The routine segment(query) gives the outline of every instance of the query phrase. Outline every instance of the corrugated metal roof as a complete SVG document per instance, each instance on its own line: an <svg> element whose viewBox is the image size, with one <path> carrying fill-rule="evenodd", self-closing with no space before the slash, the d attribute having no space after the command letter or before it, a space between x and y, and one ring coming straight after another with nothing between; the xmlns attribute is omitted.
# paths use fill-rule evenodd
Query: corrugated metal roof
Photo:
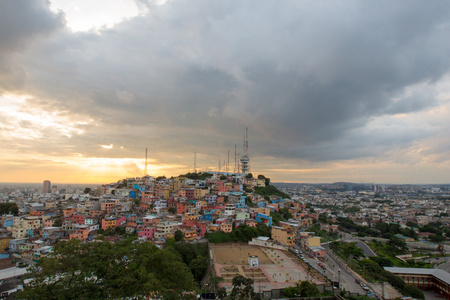
<svg viewBox="0 0 450 300"><path fill-rule="evenodd" d="M384 267L385 270L396 274L415 274L430 275L434 276L439 279L450 285L450 273L440 269L434 269L416 268L412 268L390 267Z"/></svg>

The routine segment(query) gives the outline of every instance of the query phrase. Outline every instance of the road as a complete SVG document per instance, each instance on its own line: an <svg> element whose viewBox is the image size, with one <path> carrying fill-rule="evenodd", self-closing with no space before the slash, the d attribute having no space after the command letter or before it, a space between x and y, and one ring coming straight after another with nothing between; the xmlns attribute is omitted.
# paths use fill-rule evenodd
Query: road
<svg viewBox="0 0 450 300"><path fill-rule="evenodd" d="M377 256L377 254L364 242L354 237L350 234L342 232L341 233L341 234L345 242L356 242L356 245L363 250L365 256L368 257L373 256Z"/></svg>
<svg viewBox="0 0 450 300"><path fill-rule="evenodd" d="M307 255L304 255L306 260L321 274L324 275L327 280L335 282L340 282L340 287L354 293L364 294L365 292L359 284L355 282L355 278L347 269L347 267L336 260L327 253L326 254L325 260L321 262L325 266L325 270L318 266L316 258L311 258ZM303 253L306 253L306 250L301 248L299 245L294 245L295 248L303 251Z"/></svg>
<svg viewBox="0 0 450 300"><path fill-rule="evenodd" d="M441 269L450 273L450 263L447 258L448 257L443 257L445 258L439 258L439 263L440 262L447 261L437 266L437 268ZM430 262L436 263L438 260L436 259L430 259Z"/></svg>
<svg viewBox="0 0 450 300"><path fill-rule="evenodd" d="M365 256L368 257L373 256L377 256L377 255L365 242L358 240L354 240L352 241L356 242L357 246L363 250Z"/></svg>
<svg viewBox="0 0 450 300"><path fill-rule="evenodd" d="M355 280L356 279L351 272L346 268L349 268L338 260L336 260L327 252L331 250L327 249L325 257L325 262L327 266L328 275L327 276L334 281L339 281L340 278L340 284L341 288L345 288L349 292L363 294L365 293L360 284L356 283Z"/></svg>

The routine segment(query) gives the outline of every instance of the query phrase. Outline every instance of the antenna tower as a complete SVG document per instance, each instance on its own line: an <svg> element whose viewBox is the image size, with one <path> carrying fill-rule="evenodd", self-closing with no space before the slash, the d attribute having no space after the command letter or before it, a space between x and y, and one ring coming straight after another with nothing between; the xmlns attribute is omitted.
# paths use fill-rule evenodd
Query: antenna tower
<svg viewBox="0 0 450 300"><path fill-rule="evenodd" d="M240 173L241 171L240 159L240 155L238 151L237 158L237 173Z"/></svg>
<svg viewBox="0 0 450 300"><path fill-rule="evenodd" d="M249 166L248 145L248 129L246 126L246 130L243 143L243 151L244 153L240 160L242 167L242 171L243 175L247 175L249 171L250 167Z"/></svg>
<svg viewBox="0 0 450 300"><path fill-rule="evenodd" d="M236 171L237 165L237 146L235 143L235 148L234 163L234 173L236 173L237 169Z"/></svg>
<svg viewBox="0 0 450 300"><path fill-rule="evenodd" d="M248 153L248 128L246 127L245 143L245 153L243 154L247 155Z"/></svg>
<svg viewBox="0 0 450 300"><path fill-rule="evenodd" d="M148 149L146 147L145 158L145 165L144 176L147 176L148 175L147 162Z"/></svg>
<svg viewBox="0 0 450 300"><path fill-rule="evenodd" d="M228 155L227 162L226 167L227 165L226 169L227 174L228 172L228 170L230 158L230 152L228 149Z"/></svg>
<svg viewBox="0 0 450 300"><path fill-rule="evenodd" d="M197 173L196 166L196 152L194 152L194 173Z"/></svg>

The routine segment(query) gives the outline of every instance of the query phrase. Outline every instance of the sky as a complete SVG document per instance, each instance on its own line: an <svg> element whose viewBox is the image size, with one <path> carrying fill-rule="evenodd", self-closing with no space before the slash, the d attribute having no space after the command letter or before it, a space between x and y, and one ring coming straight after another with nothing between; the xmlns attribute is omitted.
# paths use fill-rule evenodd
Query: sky
<svg viewBox="0 0 450 300"><path fill-rule="evenodd" d="M243 136L248 127L250 170L254 175L263 174L275 182L302 182L306 183L349 182L397 184L450 183L450 2L438 0L432 2L387 0L373 1L344 0L332 1L272 0L227 1L193 0L2 0L0 6L0 182L41 182L45 180L62 183L109 183L124 178L144 175L146 147L148 151L148 174L155 176L174 176L194 170L194 155L198 171L217 171L220 163L222 172L230 152L228 171L235 171L235 148L242 155Z"/></svg>

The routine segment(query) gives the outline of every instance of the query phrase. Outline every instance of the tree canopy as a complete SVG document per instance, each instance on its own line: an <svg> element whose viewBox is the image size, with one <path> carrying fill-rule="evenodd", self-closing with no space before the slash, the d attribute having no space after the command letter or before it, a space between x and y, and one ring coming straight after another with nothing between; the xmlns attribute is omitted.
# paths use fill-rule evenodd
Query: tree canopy
<svg viewBox="0 0 450 300"><path fill-rule="evenodd" d="M215 243L240 242L247 242L251 240L255 237L262 236L266 236L271 237L271 227L264 224L259 223L256 228L250 226L242 225L236 228L233 228L231 233L226 233L222 231L212 232L214 233L209 233L205 236L210 242Z"/></svg>
<svg viewBox="0 0 450 300"><path fill-rule="evenodd" d="M18 208L16 204L17 203L9 202L7 203L0 203L0 215L8 214L12 214L16 216L18 215Z"/></svg>
<svg viewBox="0 0 450 300"><path fill-rule="evenodd" d="M320 291L315 283L311 283L308 281L303 281L299 284L298 284L294 287L290 287L283 289L283 292L284 296L289 297L316 297L320 295Z"/></svg>
<svg viewBox="0 0 450 300"><path fill-rule="evenodd" d="M269 184L263 187L256 187L254 188L256 193L263 196L269 196L273 195L278 196L284 198L289 198L290 200L290 196L277 189L275 186Z"/></svg>
<svg viewBox="0 0 450 300"><path fill-rule="evenodd" d="M179 177L185 177L189 179L200 180L204 180L213 176L213 174L205 172L200 172L196 173L196 172L191 173L189 172L185 174L180 174Z"/></svg>
<svg viewBox="0 0 450 300"><path fill-rule="evenodd" d="M32 268L29 277L33 280L25 286L24 291L17 295L19 299L115 299L122 298L137 299L154 294L160 295L165 299L190 299L194 296L186 293L194 291L197 287L191 273L176 250L170 247L161 250L150 243L137 243L130 239L116 243L104 241L82 244L76 238L66 242L60 242L55 246L54 253L48 257L44 257Z"/></svg>

